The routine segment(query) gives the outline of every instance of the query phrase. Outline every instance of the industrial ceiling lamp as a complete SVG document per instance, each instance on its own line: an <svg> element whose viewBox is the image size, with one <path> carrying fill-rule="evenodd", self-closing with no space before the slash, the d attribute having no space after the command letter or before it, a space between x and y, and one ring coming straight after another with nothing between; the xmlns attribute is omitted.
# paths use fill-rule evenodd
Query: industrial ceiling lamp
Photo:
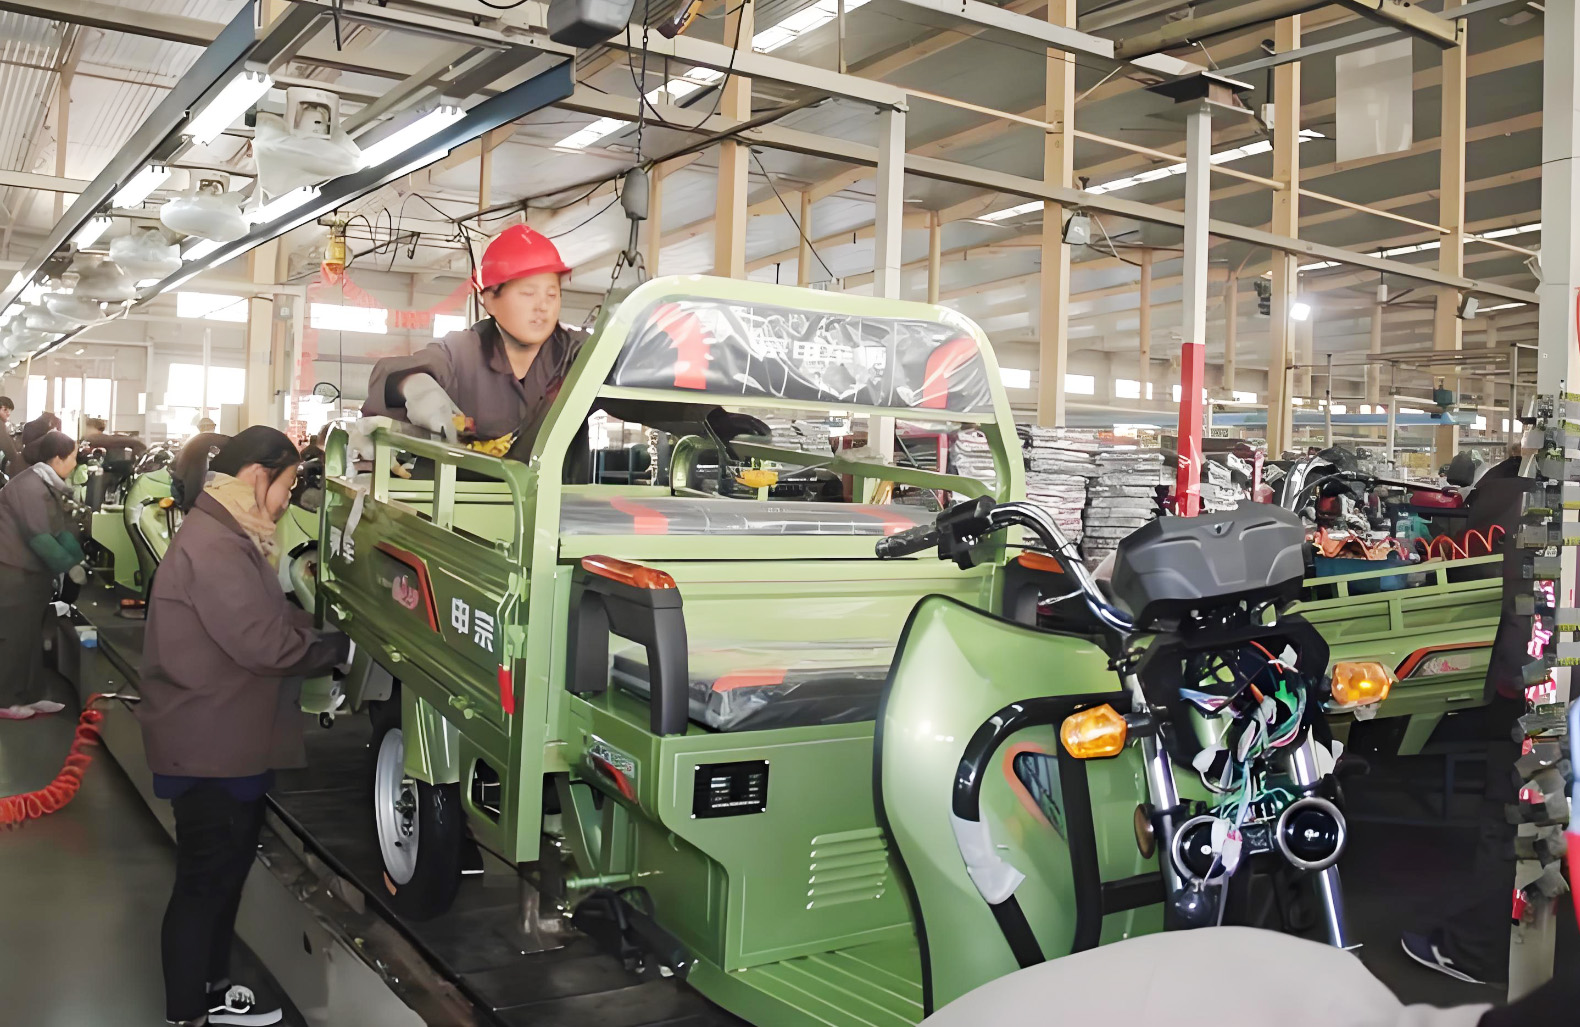
<svg viewBox="0 0 1580 1027"><path fill-rule="evenodd" d="M1313 310L1312 306L1309 302L1297 299L1291 305L1289 309L1289 316L1291 320L1299 322L1304 322L1310 319Z"/></svg>
<svg viewBox="0 0 1580 1027"><path fill-rule="evenodd" d="M272 79L264 72L245 71L230 81L189 123L182 132L195 143L206 146L211 143L249 109L265 96L273 84Z"/></svg>
<svg viewBox="0 0 1580 1027"><path fill-rule="evenodd" d="M459 121L466 114L459 106L442 104L400 129L371 144L361 152L361 168L368 168L380 165L399 155L417 148L419 144Z"/></svg>

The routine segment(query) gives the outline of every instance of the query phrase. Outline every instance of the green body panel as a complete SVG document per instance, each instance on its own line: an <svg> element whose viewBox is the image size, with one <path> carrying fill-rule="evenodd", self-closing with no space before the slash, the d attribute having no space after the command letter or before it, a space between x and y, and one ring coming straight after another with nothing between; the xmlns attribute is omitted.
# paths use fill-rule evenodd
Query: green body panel
<svg viewBox="0 0 1580 1027"><path fill-rule="evenodd" d="M113 581L116 586L131 591L139 591L137 553L127 529L123 507L107 506L91 514L90 533L93 540L110 553L112 560L112 571Z"/></svg>
<svg viewBox="0 0 1580 1027"><path fill-rule="evenodd" d="M1444 714L1484 704L1485 676L1501 612L1502 582L1499 576L1449 580L1498 567L1501 555L1424 564L1403 575L1396 569L1311 579L1305 582L1306 595L1327 598L1305 598L1291 608L1319 629L1330 648L1330 661L1376 661L1401 675L1386 701L1377 708L1376 717L1411 717L1399 754L1417 753ZM1411 584L1391 591L1363 591L1381 579L1404 577ZM1410 665L1411 656L1426 649L1431 655Z"/></svg>
<svg viewBox="0 0 1580 1027"><path fill-rule="evenodd" d="M883 809L916 895L926 935L935 1008L1019 968L989 908L968 875L952 826L951 798L957 765L972 731L1009 703L1040 696L1119 692L1119 682L1102 650L1088 640L1029 629L936 596L918 604L894 670L881 726ZM1048 957L1068 952L1074 929L1074 895L1061 799L1054 810L1038 803L1012 768L1017 753L1055 753L1057 726L1026 729L1011 737L989 763L981 793L983 816L999 856L1027 876L1014 893ZM1101 876L1107 882L1155 870L1158 862L1141 857L1131 821L1134 809L1148 799L1139 753L1133 745L1113 759L1086 762ZM1162 929L1160 906L1106 916L1101 939L1106 942Z"/></svg>

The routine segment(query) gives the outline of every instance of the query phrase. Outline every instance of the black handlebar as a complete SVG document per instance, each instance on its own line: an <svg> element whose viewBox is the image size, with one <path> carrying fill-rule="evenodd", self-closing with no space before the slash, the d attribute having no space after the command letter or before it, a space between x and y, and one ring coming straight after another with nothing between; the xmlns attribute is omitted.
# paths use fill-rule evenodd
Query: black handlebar
<svg viewBox="0 0 1580 1027"><path fill-rule="evenodd" d="M937 547L939 543L939 534L935 523L916 527L880 539L875 545L875 553L880 558L892 558L905 556Z"/></svg>

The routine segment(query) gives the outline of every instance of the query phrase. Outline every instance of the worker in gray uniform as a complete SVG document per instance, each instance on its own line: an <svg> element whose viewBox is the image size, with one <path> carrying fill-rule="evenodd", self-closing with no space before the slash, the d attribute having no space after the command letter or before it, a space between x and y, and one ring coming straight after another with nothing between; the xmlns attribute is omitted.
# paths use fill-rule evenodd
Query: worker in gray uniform
<svg viewBox="0 0 1580 1027"><path fill-rule="evenodd" d="M61 432L49 431L31 440L22 453L27 469L16 472L0 492L0 719L24 719L61 710L62 704L44 698L43 641L45 618L57 575L70 574L80 585L85 579L83 550L73 530L66 506L69 487L66 483L76 466L76 442Z"/></svg>
<svg viewBox="0 0 1580 1027"><path fill-rule="evenodd" d="M510 456L524 458L584 339L583 332L561 325L561 276L569 270L550 238L519 224L507 229L487 246L473 283L488 317L409 356L382 358L373 368L363 414L390 416L455 442L461 434L455 419L466 421L469 434L485 440L518 434Z"/></svg>

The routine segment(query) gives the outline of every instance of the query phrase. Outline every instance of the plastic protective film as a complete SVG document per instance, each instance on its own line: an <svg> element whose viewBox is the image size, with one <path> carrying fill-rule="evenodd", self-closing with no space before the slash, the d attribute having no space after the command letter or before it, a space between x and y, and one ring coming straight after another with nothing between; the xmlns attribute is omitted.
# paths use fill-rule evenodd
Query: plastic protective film
<svg viewBox="0 0 1580 1027"><path fill-rule="evenodd" d="M561 528L562 535L795 535L884 536L932 522L936 515L918 507L794 501L778 502L723 498L658 497L600 497L569 495L562 501Z"/></svg>
<svg viewBox="0 0 1580 1027"><path fill-rule="evenodd" d="M744 644L722 648L700 648L689 653L688 699L690 719L720 731L755 730L781 727L847 723L873 719L893 654L894 641L862 641L803 643L791 642ZM645 650L638 645L613 650L611 674L612 682L645 698L651 693Z"/></svg>
<svg viewBox="0 0 1580 1027"><path fill-rule="evenodd" d="M954 326L928 320L845 315L710 299L682 299L662 302L638 317L607 382L622 387L694 390L719 395L750 396L904 409L931 409L966 414L993 413L987 369L977 340Z"/></svg>

